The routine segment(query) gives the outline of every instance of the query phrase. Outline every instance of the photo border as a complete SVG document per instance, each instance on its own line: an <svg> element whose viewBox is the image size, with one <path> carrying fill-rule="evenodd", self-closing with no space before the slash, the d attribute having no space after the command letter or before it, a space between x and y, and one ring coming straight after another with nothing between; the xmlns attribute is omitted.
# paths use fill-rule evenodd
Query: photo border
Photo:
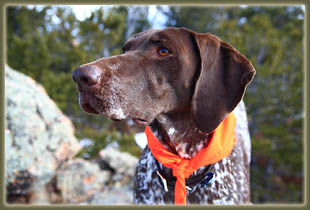
<svg viewBox="0 0 310 210"><path fill-rule="evenodd" d="M1 158L0 167L4 170L0 170L0 209L16 209L25 208L38 209L45 208L60 209L64 208L73 209L77 208L82 209L97 208L112 209L127 208L125 209L138 208L163 208L216 208L220 209L225 208L252 208L259 209L272 208L270 209L279 208L283 209L288 208L308 209L309 205L309 182L307 179L309 172L307 161L309 157L307 151L309 151L307 139L309 139L309 120L308 116L310 116L309 107L309 82L310 72L309 65L310 65L308 57L310 53L309 43L310 37L310 14L310 4L309 0L285 0L281 1L277 0L213 0L206 1L200 0L189 1L175 0L176 1L168 0L165 1L161 0L135 0L131 1L119 0L92 0L88 1L84 0L29 0L2 0L0 3L1 8L0 13L1 28L0 43L1 50L0 53L0 103L0 138ZM171 205L161 206L133 205L22 205L6 204L5 199L5 183L4 179L5 153L5 102L4 98L5 78L4 80L5 75L4 71L5 67L5 45L6 7L8 6L21 5L80 5L90 4L97 5L159 5L188 6L195 6L199 5L212 6L236 6L240 5L259 6L280 6L301 5L305 5L304 28L304 55L303 59L304 69L304 93L303 97L304 103L303 110L304 108L303 139L303 143L304 156L303 160L304 168L304 187L303 202L299 204L255 204L251 206L247 205L241 206L198 206L194 205L190 206L175 206Z"/></svg>

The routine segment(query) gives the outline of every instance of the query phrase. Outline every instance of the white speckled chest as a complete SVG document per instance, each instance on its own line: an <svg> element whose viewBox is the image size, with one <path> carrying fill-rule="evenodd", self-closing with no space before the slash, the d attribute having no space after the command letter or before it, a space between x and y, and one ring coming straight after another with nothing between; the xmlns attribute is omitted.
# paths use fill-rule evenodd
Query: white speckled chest
<svg viewBox="0 0 310 210"><path fill-rule="evenodd" d="M220 204L224 205L241 204L245 204L250 203L250 193L249 168L251 153L251 145L248 127L246 112L244 103L241 101L234 111L237 119L237 124L235 130L235 134L237 141L234 146L234 148L230 155L213 165L211 169L214 174L214 180L212 184L205 187L201 187L198 185L192 190L187 190L187 204ZM148 147L146 147L143 152L137 165L136 174L134 182L134 202L137 204L174 204L174 189L169 189L167 193L161 180L157 173L158 167L165 167L160 164L156 163L156 160L150 151ZM201 167L187 179L191 179L205 172L205 167ZM166 168L165 171L170 170Z"/></svg>

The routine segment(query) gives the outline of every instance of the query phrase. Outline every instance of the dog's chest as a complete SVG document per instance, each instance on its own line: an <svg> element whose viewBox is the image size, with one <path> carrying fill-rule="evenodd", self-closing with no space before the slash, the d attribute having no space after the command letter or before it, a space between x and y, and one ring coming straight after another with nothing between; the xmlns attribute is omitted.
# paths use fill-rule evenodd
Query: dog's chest
<svg viewBox="0 0 310 210"><path fill-rule="evenodd" d="M249 163L250 165L251 145L250 138L248 130L246 113L244 104L242 101L234 111L237 118L237 122L235 130L235 137L238 138L230 155L213 165L212 170L214 174L214 180L212 184L204 188L198 186L191 191L187 189L187 204L246 204L250 202ZM154 157L147 146L143 152L137 165L134 183L135 187L134 198L134 202L138 204L174 204L174 190L165 191L161 178L157 175L158 165ZM202 169L198 169L196 174L198 174L204 170ZM165 172L171 170L166 168Z"/></svg>
<svg viewBox="0 0 310 210"><path fill-rule="evenodd" d="M148 147L146 147L143 152L141 156L137 165L135 178L134 183L134 203L139 204L165 204L165 201L173 200L173 195L170 193L166 193L159 177L156 172L158 169L155 158L153 156Z"/></svg>
<svg viewBox="0 0 310 210"><path fill-rule="evenodd" d="M200 187L198 184L193 190L187 190L187 204L237 204L249 202L250 193L249 190L249 178L247 173L248 169L247 166L248 166L246 158L242 156L244 152L237 142L234 149L230 155L219 162L213 165L212 170L214 174L214 180L212 184L205 187ZM135 179L135 183L134 202L137 204L173 204L174 198L174 190L169 189L166 193L162 180L157 173L158 169L158 164L147 146L138 162ZM196 174L198 174L204 169L198 169Z"/></svg>

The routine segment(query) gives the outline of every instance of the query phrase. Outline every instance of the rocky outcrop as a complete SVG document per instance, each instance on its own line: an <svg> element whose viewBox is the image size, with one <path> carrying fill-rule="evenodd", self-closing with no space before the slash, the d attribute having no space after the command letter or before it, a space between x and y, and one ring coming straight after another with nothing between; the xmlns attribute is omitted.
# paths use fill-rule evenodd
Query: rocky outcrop
<svg viewBox="0 0 310 210"><path fill-rule="evenodd" d="M105 204L132 204L133 200L133 177L135 173L135 169L138 159L127 153L119 151L110 147L100 151L101 158L95 161L88 161L81 159L77 159L69 161L58 170L54 178L47 186L49 194L48 199L50 203L90 204L102 205Z"/></svg>
<svg viewBox="0 0 310 210"><path fill-rule="evenodd" d="M102 191L108 184L111 177L111 171L101 170L96 162L87 161L82 159L76 159L66 162L61 168L57 170L55 177L47 185L48 197L49 203L58 203L77 204L91 200L96 193Z"/></svg>
<svg viewBox="0 0 310 210"><path fill-rule="evenodd" d="M99 154L102 159L109 164L114 171L115 169L115 173L113 176L113 181L116 183L121 182L122 184L123 185L132 184L133 177L135 173L136 166L138 162L138 159L130 154L125 152L121 152L117 150L112 147L108 147L100 151Z"/></svg>
<svg viewBox="0 0 310 210"><path fill-rule="evenodd" d="M135 173L135 169L138 159L127 153L121 152L111 147L100 150L100 159L94 160L74 159L75 154L81 149L81 147L74 135L74 128L70 120L58 109L56 105L48 96L43 87L32 79L6 66L5 71L5 96L6 112L5 135L5 173L6 195L8 203L37 204L92 204L96 205L109 204L132 204L133 198L133 177Z"/></svg>
<svg viewBox="0 0 310 210"><path fill-rule="evenodd" d="M22 201L30 202L29 198L34 189L41 188L55 176L56 170L59 167L66 161L71 159L80 148L78 141L73 134L74 130L72 123L57 107L55 103L49 98L43 87L32 79L6 66L5 69L5 98L6 112L5 135L5 181L7 188L7 194L8 202Z"/></svg>

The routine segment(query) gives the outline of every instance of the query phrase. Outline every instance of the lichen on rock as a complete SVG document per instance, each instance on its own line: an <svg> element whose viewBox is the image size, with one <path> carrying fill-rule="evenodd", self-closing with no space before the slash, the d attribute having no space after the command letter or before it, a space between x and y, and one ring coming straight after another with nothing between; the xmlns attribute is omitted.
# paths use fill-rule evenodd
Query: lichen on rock
<svg viewBox="0 0 310 210"><path fill-rule="evenodd" d="M51 100L42 86L29 77L12 69L6 65L5 68L5 111L6 115L5 130L5 182L7 187L16 182L16 176L21 172L26 173L36 178L36 186L43 187L55 174L55 169L64 162L71 158L80 150L80 146L74 134L74 128L71 122L58 108L55 103ZM29 191L31 187L24 188L26 189L15 190L16 192ZM13 192L7 191L8 195Z"/></svg>

